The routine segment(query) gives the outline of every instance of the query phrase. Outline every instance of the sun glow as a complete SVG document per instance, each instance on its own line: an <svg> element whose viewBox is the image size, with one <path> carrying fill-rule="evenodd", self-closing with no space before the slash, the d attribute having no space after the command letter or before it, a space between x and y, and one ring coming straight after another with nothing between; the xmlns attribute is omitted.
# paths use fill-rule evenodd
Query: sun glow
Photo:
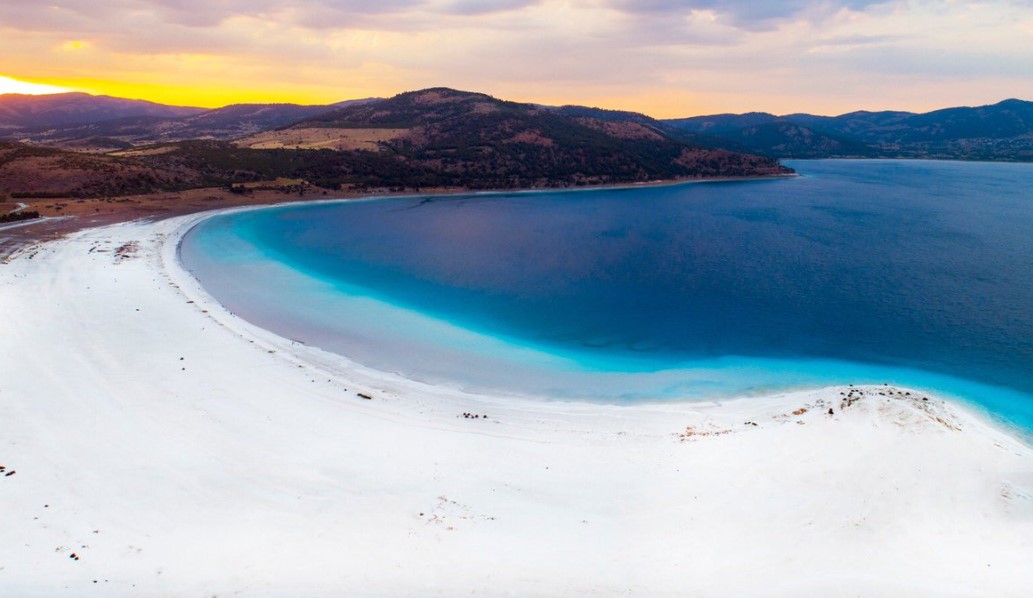
<svg viewBox="0 0 1033 598"><path fill-rule="evenodd" d="M191 106L214 107L241 102L324 104L362 97L387 97L403 91L443 85L520 101L572 103L639 111L658 118L750 111L838 114L860 109L926 111L950 105L983 105L1008 97L1033 98L1029 44L1033 26L1033 3L1013 1L889 2L842 0L663 2L536 0L442 0L375 2L296 0L285 2L150 0L92 3L96 10L72 9L90 2L0 0L0 93L44 94L68 90Z"/></svg>
<svg viewBox="0 0 1033 598"><path fill-rule="evenodd" d="M57 86L33 83L23 81L0 75L0 94L22 94L37 95L59 93L70 91L69 89Z"/></svg>

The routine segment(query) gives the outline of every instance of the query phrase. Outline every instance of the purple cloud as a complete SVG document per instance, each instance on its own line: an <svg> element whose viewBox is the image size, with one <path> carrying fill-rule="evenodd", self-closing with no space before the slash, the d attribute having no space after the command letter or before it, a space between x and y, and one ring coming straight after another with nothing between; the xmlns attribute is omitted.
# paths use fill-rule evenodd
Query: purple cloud
<svg viewBox="0 0 1033 598"><path fill-rule="evenodd" d="M636 15L667 15L672 16L696 10L711 10L736 27L753 30L770 28L778 21L795 18L804 15L830 14L841 9L864 10L872 6L885 3L890 0L833 0L825 1L803 0L611 0L612 7L626 13Z"/></svg>

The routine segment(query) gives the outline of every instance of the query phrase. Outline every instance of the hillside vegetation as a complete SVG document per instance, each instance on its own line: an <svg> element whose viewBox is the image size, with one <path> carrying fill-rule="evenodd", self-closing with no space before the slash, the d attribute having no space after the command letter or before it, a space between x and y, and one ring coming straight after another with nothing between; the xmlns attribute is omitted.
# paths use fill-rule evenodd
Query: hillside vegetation
<svg viewBox="0 0 1033 598"><path fill-rule="evenodd" d="M126 139L126 130L154 125L150 116L80 125L122 137L85 138L91 152L10 142L0 147L0 191L15 197L97 197L239 184L280 178L297 179L329 189L419 189L429 187L504 189L531 187L560 187L689 178L770 176L792 172L772 159L692 142L687 135L642 115L566 107L559 109L502 101L483 94L439 88L401 94L391 99L354 102L320 110L281 106L274 110L234 107L181 117L178 127L233 126L240 132L240 118L264 118L257 132L231 140L199 139L153 144L135 143ZM278 129L289 114L308 117ZM97 151L98 140L113 146L109 151Z"/></svg>
<svg viewBox="0 0 1033 598"><path fill-rule="evenodd" d="M798 114L779 116L766 113L725 114L668 120L665 124L694 134L721 140L720 146L781 158L869 157L894 158L929 158L1018 161L1033 161L1033 102L1011 99L990 106L949 108L922 114L895 111L855 112L833 117Z"/></svg>

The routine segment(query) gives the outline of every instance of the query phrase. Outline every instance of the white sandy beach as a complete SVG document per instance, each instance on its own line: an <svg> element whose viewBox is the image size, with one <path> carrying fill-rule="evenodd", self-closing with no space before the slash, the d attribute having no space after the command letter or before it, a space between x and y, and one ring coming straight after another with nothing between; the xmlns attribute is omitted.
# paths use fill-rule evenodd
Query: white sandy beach
<svg viewBox="0 0 1033 598"><path fill-rule="evenodd" d="M149 224L126 224L87 231L21 252L0 267L0 466L0 594L7 596L439 595L920 596L1029 596L1033 586L1033 448L960 405L884 387L838 388L703 404L622 406L505 400L431 387L370 370L262 331L220 309L176 264L175 240L196 215Z"/></svg>

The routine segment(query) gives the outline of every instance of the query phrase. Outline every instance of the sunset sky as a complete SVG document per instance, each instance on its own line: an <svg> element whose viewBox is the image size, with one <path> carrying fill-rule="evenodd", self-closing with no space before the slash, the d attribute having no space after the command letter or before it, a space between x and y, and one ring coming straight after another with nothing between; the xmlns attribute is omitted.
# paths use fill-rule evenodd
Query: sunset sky
<svg viewBox="0 0 1033 598"><path fill-rule="evenodd" d="M660 117L755 110L836 114L857 109L902 109L920 111L949 106L986 104L1010 97L1033 99L1033 2L1027 0L991 2L949 1L788 0L783 2L736 0L496 0L378 0L2 0L0 12L0 91L33 93L68 89L187 105L216 106L239 102L325 103L441 85L484 92L506 99L553 104L575 103L634 110Z"/></svg>

